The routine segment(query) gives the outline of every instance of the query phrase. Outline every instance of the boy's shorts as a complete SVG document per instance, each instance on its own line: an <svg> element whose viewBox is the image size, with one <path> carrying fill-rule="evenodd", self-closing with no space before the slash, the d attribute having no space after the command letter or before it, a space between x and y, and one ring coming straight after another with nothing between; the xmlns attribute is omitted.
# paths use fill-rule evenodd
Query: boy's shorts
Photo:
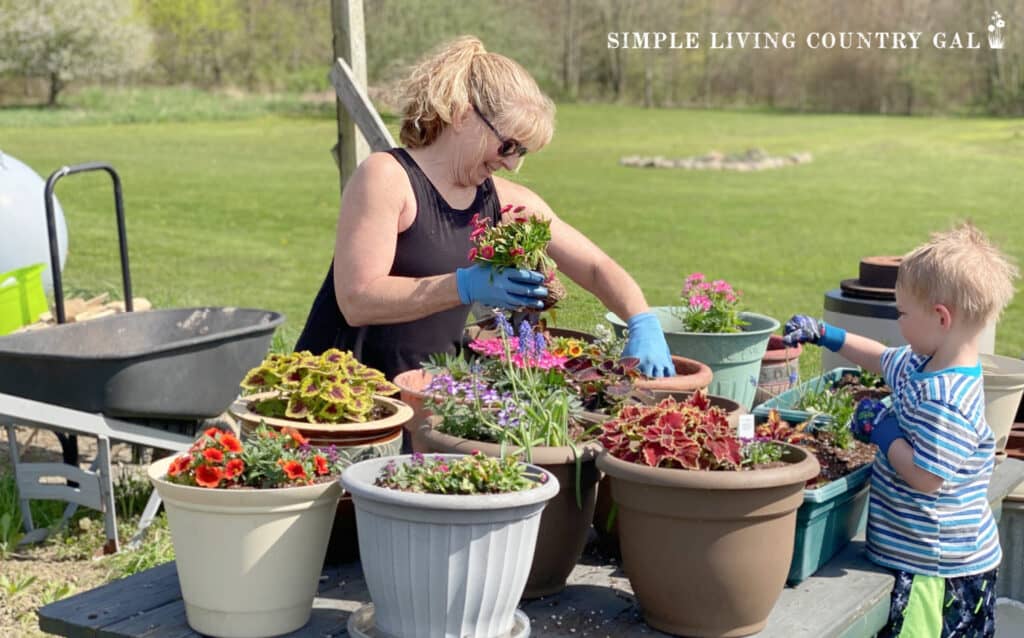
<svg viewBox="0 0 1024 638"><path fill-rule="evenodd" d="M998 569L981 574L951 578L917 575L901 571L894 572L896 580L892 593L888 623L877 636L881 638L992 638L995 634L995 586Z"/></svg>

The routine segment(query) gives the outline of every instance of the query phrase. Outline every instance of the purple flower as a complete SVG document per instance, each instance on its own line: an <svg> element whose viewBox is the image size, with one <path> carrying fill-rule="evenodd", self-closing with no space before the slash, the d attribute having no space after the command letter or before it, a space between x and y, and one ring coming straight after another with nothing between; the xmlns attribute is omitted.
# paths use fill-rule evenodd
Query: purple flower
<svg viewBox="0 0 1024 638"><path fill-rule="evenodd" d="M417 452L412 454L412 464L420 465L424 463L425 459L423 454Z"/></svg>
<svg viewBox="0 0 1024 638"><path fill-rule="evenodd" d="M513 327L509 321L503 313L497 313L496 318L496 322L498 327L506 336L510 337L514 336L514 332Z"/></svg>
<svg viewBox="0 0 1024 638"><path fill-rule="evenodd" d="M535 356L539 358L544 351L546 347L546 340L541 332L536 332L534 338Z"/></svg>

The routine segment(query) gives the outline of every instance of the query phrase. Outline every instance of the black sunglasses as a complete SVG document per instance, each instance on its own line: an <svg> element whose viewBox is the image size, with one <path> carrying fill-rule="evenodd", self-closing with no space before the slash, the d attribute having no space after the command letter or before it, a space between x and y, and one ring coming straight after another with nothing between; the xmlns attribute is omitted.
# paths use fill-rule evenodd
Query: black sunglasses
<svg viewBox="0 0 1024 638"><path fill-rule="evenodd" d="M490 121L486 118L475 104L472 104L473 109L477 115L495 135L501 143L498 150L498 154L502 157L509 157L513 155L517 155L521 158L528 152L527 148L513 138L507 138L502 135Z"/></svg>

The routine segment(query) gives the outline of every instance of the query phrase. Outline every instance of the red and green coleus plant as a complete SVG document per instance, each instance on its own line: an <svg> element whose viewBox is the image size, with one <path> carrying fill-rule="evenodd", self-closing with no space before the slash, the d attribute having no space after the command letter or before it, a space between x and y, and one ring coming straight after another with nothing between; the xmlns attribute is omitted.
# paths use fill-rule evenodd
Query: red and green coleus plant
<svg viewBox="0 0 1024 638"><path fill-rule="evenodd" d="M390 396L398 392L399 388L385 379L384 374L359 362L352 353L332 348L318 356L306 351L283 354L271 354L258 366L248 372L240 385L246 394L273 393L252 403L252 409L260 415L319 423L362 422L378 417L374 395Z"/></svg>
<svg viewBox="0 0 1024 638"><path fill-rule="evenodd" d="M614 415L619 413L626 401L641 392L635 388L635 380L644 378L638 367L640 360L634 357L623 358L618 360L602 359L582 354L565 362L564 368L569 386L573 388L579 397L584 409L588 411Z"/></svg>
<svg viewBox="0 0 1024 638"><path fill-rule="evenodd" d="M544 274L548 295L544 302L544 309L549 309L565 296L566 290L556 277L557 265L546 251L551 238L550 220L543 219L526 211L525 207L509 204L501 209L501 214L512 214L512 222L492 226L489 219L476 214L471 218L474 228L470 235L473 245L468 254L468 259L473 262L489 264L499 271L505 268L520 268L538 271Z"/></svg>
<svg viewBox="0 0 1024 638"><path fill-rule="evenodd" d="M698 391L681 403L670 397L653 406L631 404L623 407L618 416L605 422L599 440L608 452L620 460L652 467L717 471L741 469L745 466L761 464L779 460L782 455L782 448L770 442L755 441L743 442L729 423L725 411L711 404L706 392Z"/></svg>
<svg viewBox="0 0 1024 638"><path fill-rule="evenodd" d="M335 479L341 474L345 461L333 447L326 450L314 450L297 430L285 427L280 433L261 424L252 436L243 443L232 433L209 427L190 448L187 453L177 456L170 464L166 477L169 482L195 487L210 488L276 488L306 485Z"/></svg>

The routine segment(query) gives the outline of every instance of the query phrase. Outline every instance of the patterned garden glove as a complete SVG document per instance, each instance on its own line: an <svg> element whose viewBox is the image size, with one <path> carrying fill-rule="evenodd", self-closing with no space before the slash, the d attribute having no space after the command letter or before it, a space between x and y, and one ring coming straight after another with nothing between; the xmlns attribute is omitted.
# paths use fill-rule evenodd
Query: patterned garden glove
<svg viewBox="0 0 1024 638"><path fill-rule="evenodd" d="M642 373L649 377L663 377L674 376L675 368L660 323L655 315L651 312L643 312L630 317L627 323L628 329L628 341L622 353L622 357L637 357L640 361L639 368Z"/></svg>
<svg viewBox="0 0 1024 638"><path fill-rule="evenodd" d="M883 456L887 456L889 448L896 439L905 438L899 425L898 420L894 412L876 399L864 398L857 403L850 426L856 438L875 444Z"/></svg>
<svg viewBox="0 0 1024 638"><path fill-rule="evenodd" d="M842 347L845 341L846 333L844 329L806 315L794 315L785 324L783 340L787 346L794 346L804 343L825 347L834 352L838 352Z"/></svg>
<svg viewBox="0 0 1024 638"><path fill-rule="evenodd" d="M505 268L500 273L487 264L475 264L469 267L456 270L457 285L460 301L464 304L478 302L486 306L512 310L525 307L539 309L543 307L543 300L547 294L547 288L540 285L544 280L543 274L532 270Z"/></svg>

